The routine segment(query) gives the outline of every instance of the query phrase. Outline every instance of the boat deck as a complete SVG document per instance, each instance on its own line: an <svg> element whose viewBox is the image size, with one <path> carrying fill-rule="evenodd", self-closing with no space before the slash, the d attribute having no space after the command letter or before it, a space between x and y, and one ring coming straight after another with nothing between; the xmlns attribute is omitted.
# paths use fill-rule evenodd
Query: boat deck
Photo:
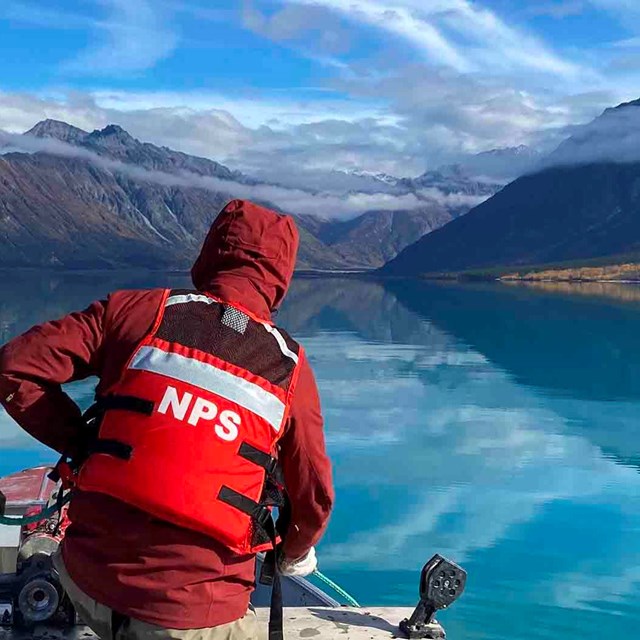
<svg viewBox="0 0 640 640"><path fill-rule="evenodd" d="M328 640L386 640L400 637L398 626L400 620L411 615L412 610L404 608L344 608L312 607L308 608L285 608L285 639ZM36 628L26 634L0 627L0 640L94 640L98 638L86 627L79 626L65 632L48 627ZM258 608L257 612L260 624L261 634L258 640L266 640L269 608Z"/></svg>

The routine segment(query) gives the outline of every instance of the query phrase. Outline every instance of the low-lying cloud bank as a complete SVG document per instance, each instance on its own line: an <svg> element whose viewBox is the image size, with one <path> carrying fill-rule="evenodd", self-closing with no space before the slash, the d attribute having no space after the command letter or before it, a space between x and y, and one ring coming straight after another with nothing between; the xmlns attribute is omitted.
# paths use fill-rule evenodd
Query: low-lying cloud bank
<svg viewBox="0 0 640 640"><path fill-rule="evenodd" d="M173 173L150 170L105 157L84 148L67 144L61 141L14 134L0 131L0 155L6 155L13 152L34 154L41 153L86 161L104 170L124 175L134 180L153 183L168 187L194 188L226 193L232 198L248 199L272 203L288 213L314 215L330 218L350 218L372 210L404 210L437 205L448 207L473 207L486 198L459 193L446 194L434 188L427 189L413 193L389 193L382 190L378 193L352 192L340 194L327 192L313 193L300 188L291 188L268 184L251 185L184 171Z"/></svg>
<svg viewBox="0 0 640 640"><path fill-rule="evenodd" d="M608 109L599 117L588 124L571 129L571 136L566 140L540 164L540 168L600 163L640 163L640 105L632 103L615 108Z"/></svg>

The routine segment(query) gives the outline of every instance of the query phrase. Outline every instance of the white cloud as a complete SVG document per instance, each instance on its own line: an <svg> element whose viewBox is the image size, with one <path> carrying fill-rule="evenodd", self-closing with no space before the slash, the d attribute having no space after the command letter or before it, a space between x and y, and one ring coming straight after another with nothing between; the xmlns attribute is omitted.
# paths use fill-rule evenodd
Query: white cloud
<svg viewBox="0 0 640 640"><path fill-rule="evenodd" d="M125 113L133 113L140 111L171 109L179 113L214 113L219 115L225 111L228 118L242 122L244 126L256 128L265 125L276 130L284 130L289 127L304 124L309 124L328 119L335 119L348 122L356 122L363 119L374 118L391 125L398 120L394 115L385 111L378 103L371 101L356 101L318 96L314 98L294 98L287 95L239 95L231 96L219 93L203 92L144 92L109 90L102 89L91 92L91 96L102 109Z"/></svg>
<svg viewBox="0 0 640 640"><path fill-rule="evenodd" d="M436 165L459 161L463 156L494 148L523 144L552 148L565 137L564 128L577 119L588 119L595 105L612 103L606 93L591 94L571 102L538 98L500 84L488 84L468 79L462 84L455 78L416 65L373 80L365 77L338 82L337 87L354 98L350 100L276 100L273 96L232 98L210 93L151 93L104 90L88 93L30 95L0 92L0 129L21 134L46 117L65 121L89 131L115 122L140 139L218 161L270 181L326 190L337 170L362 170L399 176L415 176ZM335 181L348 188L371 190L350 177L348 187L343 179ZM391 104L385 110L379 105L393 95ZM473 166L478 176L482 174L481 167ZM312 181L304 182L313 173Z"/></svg>
<svg viewBox="0 0 640 640"><path fill-rule="evenodd" d="M267 171L274 177L287 175L289 171L347 168L382 169L402 174L422 171L424 160L399 148L407 134L395 123L393 114L384 114L369 101L323 100L309 101L239 98L227 98L216 94L132 93L102 90L92 94L76 93L69 95L40 96L0 93L0 128L15 133L23 132L44 118L60 119L87 130L103 127L110 123L118 123L136 137L186 152L211 158L250 172Z"/></svg>
<svg viewBox="0 0 640 640"><path fill-rule="evenodd" d="M109 75L145 71L172 53L178 42L177 34L169 26L157 5L153 4L151 0L97 0L98 5L107 11L106 19L92 21L93 40L89 47L64 65L65 71L80 75Z"/></svg>
<svg viewBox="0 0 640 640"><path fill-rule="evenodd" d="M473 72L486 72L486 65L490 63L492 72L512 72L519 69L571 78L586 72L578 65L560 57L533 35L508 25L493 12L465 0L442 0L426 3L413 0L282 0L299 4L324 6L344 15L353 21L363 23L392 34L422 53L428 63L445 66L462 73Z"/></svg>
<svg viewBox="0 0 640 640"><path fill-rule="evenodd" d="M497 147L506 147L535 143L557 136L557 132L567 125L574 122L581 105L567 104L563 96L520 89L511 82L495 78L487 79L460 75L415 64L397 69L389 68L385 74L371 78L364 75L336 81L334 86L355 96L369 100L388 100L412 142L411 151L423 154L430 159L442 162L458 153L476 153ZM610 104L611 96L592 94L587 113L581 109L580 116L589 118L596 115L598 107Z"/></svg>
<svg viewBox="0 0 640 640"><path fill-rule="evenodd" d="M320 5L289 5L270 15L262 12L252 0L245 0L242 4L242 20L245 27L257 34L277 42L296 42L303 50L310 49L317 51L314 58L318 60L329 59L331 64L344 69L348 66L333 56L349 52L352 34L331 11Z"/></svg>
<svg viewBox="0 0 640 640"><path fill-rule="evenodd" d="M245 91L242 95L207 91L128 91L101 87L85 93L26 96L0 94L0 127L17 132L28 128L44 117L55 117L89 129L117 122L137 137L216 160L273 179L306 171L359 170L413 176L440 164L459 161L462 156L500 147L526 144L548 151L564 139L566 125L588 121L606 106L632 97L636 87L631 69L636 57L616 61L618 72L615 81L597 73L609 58L583 55L580 65L520 25L515 25L481 3L462 0L276 0L269 4L253 0L231 10L165 0L93 0L109 13L102 21L83 13L70 20L53 10L24 3L0 8L0 15L12 14L14 19L61 28L88 28L95 37L75 69L86 73L139 72L152 67L176 48L178 36L169 16L189 16L212 24L233 19L243 21L246 28L325 64L321 86L293 88L289 91ZM619 17L635 15L637 3L620 0L593 0L594 5ZM531 11L559 13L579 10L580 0L538 3ZM367 43L353 55L352 45L363 40Z"/></svg>
<svg viewBox="0 0 640 640"><path fill-rule="evenodd" d="M349 41L374 36L381 47L377 54L334 60L339 64L321 87L297 87L291 91L256 91L235 95L206 91L130 91L102 88L80 94L0 95L0 127L15 132L25 130L44 117L54 117L91 130L115 121L140 139L208 157L271 180L284 181L301 173L355 170L414 176L441 164L460 161L464 156L494 148L526 144L548 152L566 136L565 126L590 120L603 108L634 94L620 78L609 84L588 66L579 67L528 32L501 19L495 12L467 0L439 0L427 3L417 0L279 0L276 12L259 10L263 3L253 0L244 19L253 31L277 41L295 42L292 46L332 58L323 36L351 24ZM121 33L124 41L175 46L175 34L164 37L167 26L162 16L179 9L169 2L110 0L111 17L96 27L102 34ZM220 10L184 6L181 12L203 12L201 20L221 20ZM407 62L407 46L424 53L423 61ZM156 64L143 51L138 66ZM114 53L99 56L104 60L118 60L118 46ZM134 35L118 29L123 25L143 32ZM135 5L136 20L125 21Z"/></svg>
<svg viewBox="0 0 640 640"><path fill-rule="evenodd" d="M340 0L323 0L327 5L344 12L354 19L364 21L376 27L389 32L404 39L415 47L425 55L429 61L448 66L458 71L463 72L472 70L474 65L451 43L447 39L436 26L416 15L413 9L397 4L389 4L372 1L344 2Z"/></svg>
<svg viewBox="0 0 640 640"><path fill-rule="evenodd" d="M255 185L225 180L184 171L177 173L167 173L160 171L153 171L104 157L83 148L69 145L60 141L6 133L0 131L0 154L19 152L33 153L42 152L68 158L80 158L108 171L129 176L133 179L162 185L201 189L229 194L229 198L242 198L271 202L289 213L300 214L310 214L330 218L340 217L347 218L372 210L402 210L428 206L434 204L454 206L472 206L484 199L462 194L444 194L435 189L424 190L420 193L353 193L339 194L323 192L315 193L298 189L266 184Z"/></svg>
<svg viewBox="0 0 640 640"><path fill-rule="evenodd" d="M376 155L371 156L371 149L384 151L409 171L422 159L422 168L455 160L461 155L476 153L497 147L531 145L547 153L566 137L565 126L591 120L605 107L633 97L637 85L631 76L610 78L599 70L606 68L606 56L592 56L583 50L573 49L572 56L581 55L581 64L555 50L523 27L512 25L481 3L464 0L439 0L427 3L417 0L279 0L284 7L324 8L362 28L364 33L373 28L379 34L380 54L349 63L349 73L338 73L331 82L332 87L357 99L387 105L388 112L395 115L394 130L372 127L367 148L360 150L356 143L360 138L353 127L350 148L354 150L351 157L343 146L336 155L329 147L327 155L336 158L341 166L351 167L369 156L371 170L395 172ZM536 4L531 10L550 12L557 16L574 14L585 7L576 0L559 3ZM598 7L621 17L634 10L632 4L614 0L595 0ZM406 45L424 54L422 61L407 62ZM623 61L628 71L638 60L634 59ZM300 149L288 148L292 158ZM322 129L326 131L331 127L323 122ZM384 38L384 34L393 35L396 39ZM321 144L315 150L322 155Z"/></svg>
<svg viewBox="0 0 640 640"><path fill-rule="evenodd" d="M572 136L561 144L544 162L544 166L585 164L597 162L631 163L640 162L640 105L631 105L607 110L603 115L586 125L571 128Z"/></svg>

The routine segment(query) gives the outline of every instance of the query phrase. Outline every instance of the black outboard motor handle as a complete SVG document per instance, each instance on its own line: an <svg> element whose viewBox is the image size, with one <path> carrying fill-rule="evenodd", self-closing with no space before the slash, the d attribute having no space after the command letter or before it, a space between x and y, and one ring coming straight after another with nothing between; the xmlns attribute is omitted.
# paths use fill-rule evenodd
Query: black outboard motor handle
<svg viewBox="0 0 640 640"><path fill-rule="evenodd" d="M466 585L467 572L454 563L437 554L423 567L420 580L420 601L411 617L400 622L400 629L408 639L444 640L445 636L444 630L434 619L435 613L439 610L447 608L462 595Z"/></svg>

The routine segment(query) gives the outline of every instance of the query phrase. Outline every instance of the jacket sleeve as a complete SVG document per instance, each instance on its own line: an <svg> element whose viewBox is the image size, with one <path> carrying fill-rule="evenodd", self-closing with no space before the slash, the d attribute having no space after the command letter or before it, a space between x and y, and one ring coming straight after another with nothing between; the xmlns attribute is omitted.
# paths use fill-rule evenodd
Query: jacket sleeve
<svg viewBox="0 0 640 640"><path fill-rule="evenodd" d="M80 409L62 389L61 385L68 382L80 380L99 373L106 301L94 303L82 312L73 313L59 320L34 327L0 348L0 403L14 420L25 430L44 444L60 452L74 453L80 441Z"/></svg>
<svg viewBox="0 0 640 640"><path fill-rule="evenodd" d="M287 429L281 441L281 462L292 511L290 525L284 544L284 555L294 559L304 556L319 540L325 532L333 506L334 496L331 464L326 452L323 428L323 420L316 382L309 363L304 357L300 364L299 377L292 402L290 417Z"/></svg>

